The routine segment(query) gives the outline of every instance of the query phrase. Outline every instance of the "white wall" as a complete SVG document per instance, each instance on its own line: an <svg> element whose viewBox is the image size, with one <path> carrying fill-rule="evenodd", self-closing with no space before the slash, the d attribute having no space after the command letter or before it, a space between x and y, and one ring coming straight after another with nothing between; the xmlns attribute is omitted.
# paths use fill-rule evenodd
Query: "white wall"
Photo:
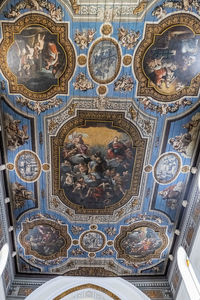
<svg viewBox="0 0 200 300"><path fill-rule="evenodd" d="M189 256L190 260L196 275L200 283L200 226L199 226L191 252ZM187 291L183 282L182 281L177 295L176 300L196 300L194 299L190 299L189 295L188 295Z"/></svg>
<svg viewBox="0 0 200 300"><path fill-rule="evenodd" d="M46 300L51 300L60 295L64 292L72 289L81 285L90 284L96 285L103 288L112 293L118 297L122 300L151 300L137 288L133 285L127 281L121 278L106 278L98 277L100 278L90 277L77 277L59 276L45 283L28 296L25 300L39 300L37 299ZM102 295L107 300L108 298L106 294ZM63 298L63 300L71 298L71 294L69 297ZM84 299L78 297L74 299ZM76 293L79 294L79 291ZM75 296L75 294L72 295Z"/></svg>

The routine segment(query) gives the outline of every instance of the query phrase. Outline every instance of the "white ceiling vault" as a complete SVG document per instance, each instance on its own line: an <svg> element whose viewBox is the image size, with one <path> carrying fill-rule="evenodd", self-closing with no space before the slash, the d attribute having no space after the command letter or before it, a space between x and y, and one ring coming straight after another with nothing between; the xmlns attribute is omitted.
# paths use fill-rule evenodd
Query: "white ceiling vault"
<svg viewBox="0 0 200 300"><path fill-rule="evenodd" d="M1 146L2 172L1 208L0 247L8 240L13 251L4 274L4 281L10 297L24 297L48 278L59 275L80 276L124 277L140 288L152 299L171 299L169 283L174 296L177 292L181 278L177 268L175 254L177 246L181 244L189 251L195 235L199 220L199 199L195 171L198 166L200 121L199 89L200 71L199 59L200 53L200 4L196 1L116 1L6 0L0 4L0 44Z"/></svg>

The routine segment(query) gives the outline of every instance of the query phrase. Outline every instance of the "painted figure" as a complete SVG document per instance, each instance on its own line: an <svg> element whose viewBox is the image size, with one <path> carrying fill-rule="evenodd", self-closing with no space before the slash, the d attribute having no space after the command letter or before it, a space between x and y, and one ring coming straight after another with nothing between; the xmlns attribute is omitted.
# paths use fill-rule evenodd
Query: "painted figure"
<svg viewBox="0 0 200 300"><path fill-rule="evenodd" d="M161 247L162 243L161 239L158 235L153 229L146 227L135 228L131 233L128 233L126 237L122 240L121 245L121 246L124 250L126 254L136 257L144 257L150 254L153 254L157 249Z"/></svg>
<svg viewBox="0 0 200 300"><path fill-rule="evenodd" d="M124 158L125 156L125 151L127 148L120 140L119 142L119 138L116 136L110 144L109 142L108 149L108 158L110 159L119 157L117 158Z"/></svg>
<svg viewBox="0 0 200 300"><path fill-rule="evenodd" d="M56 36L50 33L48 30L41 26L37 25L25 27L19 34L14 34L14 42L9 49L7 56L8 65L13 74L17 77L18 84L23 84L25 87L34 92L40 92L48 90L51 86L57 84L57 80L61 75L65 67L66 62L64 50L58 42Z"/></svg>
<svg viewBox="0 0 200 300"><path fill-rule="evenodd" d="M38 225L32 229L28 231L30 232L26 235L25 240L30 246L32 250L36 252L40 255L45 256L45 257L50 256L60 251L60 250L65 244L64 238L60 235L59 231L48 225Z"/></svg>
<svg viewBox="0 0 200 300"><path fill-rule="evenodd" d="M58 56L59 52L58 52L56 44L53 42L48 42L48 54L46 60L45 58L46 63L46 67L44 67L48 70L49 70L51 66L52 68L52 73L55 74L56 72L56 67L58 64Z"/></svg>
<svg viewBox="0 0 200 300"><path fill-rule="evenodd" d="M194 150L194 148L196 144L196 140L199 132L200 126L200 114L199 112L192 116L191 121L190 121L182 126L188 131L184 133L181 133L180 135L170 138L168 142L173 148L175 150L181 154L186 157L191 157Z"/></svg>
<svg viewBox="0 0 200 300"><path fill-rule="evenodd" d="M19 120L13 119L13 118L10 114L6 113L4 115L4 126L6 134L5 136L7 144L7 148L10 150L14 150L28 142L29 137L28 133L28 129L27 125L22 125L20 129L20 125L21 121Z"/></svg>
<svg viewBox="0 0 200 300"><path fill-rule="evenodd" d="M92 128L91 126L88 130L88 134L74 131L73 133L69 135L62 150L60 173L60 179L61 185L67 197L71 202L83 205L88 208L102 208L108 205L119 201L130 187L131 179L131 175L134 158L134 152L132 144L129 137L126 134L120 135L124 137L123 141L118 136L114 136L111 142L108 143L101 141L102 145L99 146L94 143L90 144L90 137L89 133Z"/></svg>
<svg viewBox="0 0 200 300"><path fill-rule="evenodd" d="M189 86L193 77L195 77L200 71L196 63L200 52L199 36L194 34L188 27L184 26L175 26L168 29L162 34L156 36L155 41L151 47L147 51L144 58L144 69L146 74L150 80L159 90L169 94L178 91L186 86Z"/></svg>

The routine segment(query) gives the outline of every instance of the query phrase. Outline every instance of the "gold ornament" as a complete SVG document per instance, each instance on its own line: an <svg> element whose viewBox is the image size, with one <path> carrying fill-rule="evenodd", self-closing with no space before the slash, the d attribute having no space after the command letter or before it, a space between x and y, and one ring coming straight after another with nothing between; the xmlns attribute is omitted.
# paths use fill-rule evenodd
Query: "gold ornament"
<svg viewBox="0 0 200 300"><path fill-rule="evenodd" d="M80 55L78 58L78 63L80 66L84 66L87 62L87 59L85 55Z"/></svg>
<svg viewBox="0 0 200 300"><path fill-rule="evenodd" d="M107 35L109 35L112 31L112 26L109 24L105 24L103 25L101 30L102 34Z"/></svg>
<svg viewBox="0 0 200 300"><path fill-rule="evenodd" d="M106 86L104 85L102 85L98 87L98 93L101 95L105 94L107 90Z"/></svg>
<svg viewBox="0 0 200 300"><path fill-rule="evenodd" d="M132 61L132 57L129 55L127 55L123 57L123 64L126 66L130 65Z"/></svg>

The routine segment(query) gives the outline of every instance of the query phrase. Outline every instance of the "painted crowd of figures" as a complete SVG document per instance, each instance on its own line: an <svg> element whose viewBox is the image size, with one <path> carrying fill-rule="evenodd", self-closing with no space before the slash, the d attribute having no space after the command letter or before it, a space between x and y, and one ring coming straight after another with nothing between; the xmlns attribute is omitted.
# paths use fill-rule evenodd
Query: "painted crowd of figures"
<svg viewBox="0 0 200 300"><path fill-rule="evenodd" d="M31 250L36 251L39 255L46 256L50 256L60 251L60 250L64 245L65 247L65 241L63 237L61 236L59 231L52 227L47 225L39 225L28 231L30 232L25 236L25 239L26 243L30 245Z"/></svg>
<svg viewBox="0 0 200 300"><path fill-rule="evenodd" d="M153 11L152 12L152 16L154 16L158 19L164 18L167 14L169 9L177 10L194 11L192 10L196 11L196 13L200 14L200 4L198 0L175 0L177 1L170 0L166 0L160 5L155 7Z"/></svg>
<svg viewBox="0 0 200 300"><path fill-rule="evenodd" d="M140 227L135 229L131 232L127 234L127 236L123 239L121 244L123 249L124 249L126 254L139 258L141 258L150 254L152 254L162 245L162 241L160 237L158 235L153 229L146 227Z"/></svg>
<svg viewBox="0 0 200 300"><path fill-rule="evenodd" d="M65 55L61 47L58 43L55 35L53 35L44 28L40 26L34 25L26 28L19 34L15 36L15 41L9 50L7 58L8 60L8 64L13 73L17 76L18 82L23 84L29 89L36 92L40 91L41 92L46 90L53 84L57 83L57 78L59 78L65 66L64 61Z"/></svg>
<svg viewBox="0 0 200 300"><path fill-rule="evenodd" d="M115 136L109 144L99 149L97 146L90 147L84 143L83 134L75 134L70 141L65 144L62 150L61 167L60 166L61 174L61 186L64 190L67 197L72 203L80 204L87 208L102 208L117 202L122 198L130 187L134 157L134 150L128 137L126 141L121 141L118 136Z"/></svg>
<svg viewBox="0 0 200 300"><path fill-rule="evenodd" d="M146 74L149 78L155 85L158 88L165 92L170 94L180 90L186 86L189 86L193 77L199 73L199 67L197 63L200 52L199 36L194 34L188 27L184 26L175 26L166 30L163 34L156 36L155 42L149 49L146 54L144 58L144 69Z"/></svg>

